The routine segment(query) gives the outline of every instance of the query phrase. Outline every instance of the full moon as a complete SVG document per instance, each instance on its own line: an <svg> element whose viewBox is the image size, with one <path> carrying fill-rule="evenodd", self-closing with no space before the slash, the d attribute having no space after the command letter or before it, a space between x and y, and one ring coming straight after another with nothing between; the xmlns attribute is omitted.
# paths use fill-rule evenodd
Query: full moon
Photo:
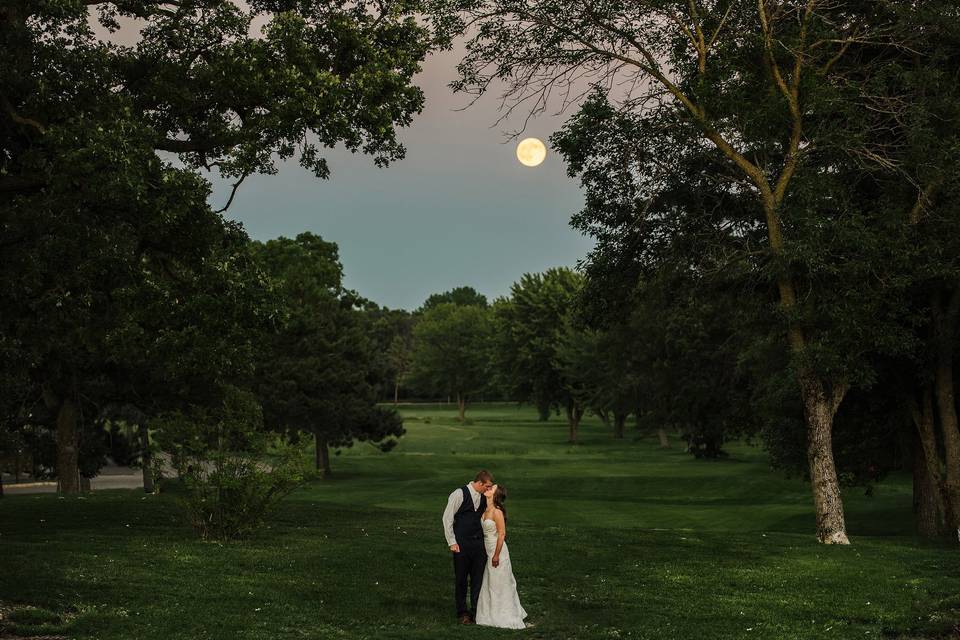
<svg viewBox="0 0 960 640"><path fill-rule="evenodd" d="M529 167L533 167L542 163L546 155L546 149L542 141L536 138L526 138L519 143L516 150L516 154L519 161L524 165Z"/></svg>

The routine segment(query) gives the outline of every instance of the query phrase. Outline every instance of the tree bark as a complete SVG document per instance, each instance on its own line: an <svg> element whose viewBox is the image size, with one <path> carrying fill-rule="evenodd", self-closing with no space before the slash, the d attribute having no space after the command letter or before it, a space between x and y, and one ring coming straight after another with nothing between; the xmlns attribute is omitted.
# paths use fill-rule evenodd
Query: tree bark
<svg viewBox="0 0 960 640"><path fill-rule="evenodd" d="M808 373L800 373L800 383L807 427L807 456L816 512L816 535L819 542L826 544L850 544L845 529L844 511L832 448L832 430L835 413L847 391L845 385L838 385L828 394L822 381Z"/></svg>
<svg viewBox="0 0 960 640"><path fill-rule="evenodd" d="M394 398L394 403L393 401L394 406L398 406L399 392L399 388L400 384L398 379L395 383Z"/></svg>
<svg viewBox="0 0 960 640"><path fill-rule="evenodd" d="M317 470L321 470L324 478L329 477L332 473L330 459L328 442L320 438L319 433L315 433L315 465Z"/></svg>
<svg viewBox="0 0 960 640"><path fill-rule="evenodd" d="M575 401L569 401L567 405L568 433L568 442L575 445L577 442L577 437L578 427L584 411Z"/></svg>
<svg viewBox="0 0 960 640"><path fill-rule="evenodd" d="M79 494L81 490L79 472L79 448L78 411L75 403L71 398L66 398L61 401L56 424L58 492L62 494L71 495Z"/></svg>
<svg viewBox="0 0 960 640"><path fill-rule="evenodd" d="M658 432L659 444L660 448L670 448L671 446L668 436L667 431L663 427L659 427Z"/></svg>
<svg viewBox="0 0 960 640"><path fill-rule="evenodd" d="M933 404L933 391L928 385L921 390L921 401L919 405L914 401L912 408L913 421L916 428L915 449L920 450L914 454L914 477L915 499L919 492L926 502L924 506L928 511L922 514L917 510L918 532L926 537L938 537L946 535L949 523L953 521L946 488L941 470L941 465L937 442ZM928 525L932 520L939 523L935 531ZM925 485L918 489L918 484ZM920 520L928 520L922 524Z"/></svg>
<svg viewBox="0 0 960 640"><path fill-rule="evenodd" d="M912 467L913 489L913 508L916 532L922 537L934 539L943 536L946 531L946 527L942 486L939 482L939 469L933 475L927 456L927 448L922 441L922 437L919 432L914 432L913 443L913 462Z"/></svg>
<svg viewBox="0 0 960 640"><path fill-rule="evenodd" d="M943 441L946 466L945 483L948 508L948 524L958 540L960 540L960 428L956 409L953 372L954 338L957 314L960 309L960 289L953 292L945 310L938 296L933 299L933 317L936 334L936 365L934 385Z"/></svg>
<svg viewBox="0 0 960 640"><path fill-rule="evenodd" d="M466 398L464 394L457 392L458 415L458 419L461 423L465 423Z"/></svg>
<svg viewBox="0 0 960 640"><path fill-rule="evenodd" d="M154 479L152 473L152 455L149 444L149 431L145 424L138 425L142 449L141 460L144 492L149 493L155 493Z"/></svg>

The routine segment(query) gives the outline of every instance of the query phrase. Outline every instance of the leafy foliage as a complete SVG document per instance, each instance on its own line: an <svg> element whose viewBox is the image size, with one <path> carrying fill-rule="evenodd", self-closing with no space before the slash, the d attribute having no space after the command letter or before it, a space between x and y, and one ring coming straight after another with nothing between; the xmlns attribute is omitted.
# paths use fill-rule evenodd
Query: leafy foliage
<svg viewBox="0 0 960 640"><path fill-rule="evenodd" d="M547 420L551 411L566 405L570 396L558 364L557 349L561 335L577 310L577 300L582 280L576 272L564 267L534 274L525 274L511 286L510 298L498 300L494 307L496 327L494 355L499 384L506 389L510 397L531 401L537 407L541 420Z"/></svg>
<svg viewBox="0 0 960 640"><path fill-rule="evenodd" d="M232 539L248 535L262 525L267 514L277 503L310 476L302 450L284 443L264 429L259 404L250 393L230 386L223 390L222 405L213 409L197 406L164 416L153 424L159 429L161 448L166 451L183 487L180 502L186 518L200 537L206 539Z"/></svg>
<svg viewBox="0 0 960 640"><path fill-rule="evenodd" d="M490 353L493 328L490 309L476 305L461 305L445 302L424 311L413 329L414 348L411 374L414 385L433 393L454 395L458 399L462 419L468 397L485 389L490 385Z"/></svg>
<svg viewBox="0 0 960 640"><path fill-rule="evenodd" d="M302 233L295 239L281 238L256 246L256 252L265 272L269 275L283 302L283 316L277 319L275 332L265 337L259 356L257 390L263 401L267 423L274 429L295 436L302 432L312 434L317 442L318 467L322 462L329 472L329 460L321 460L329 447L351 446L355 440L374 443L383 450L389 450L403 433L402 422L390 411L375 407L378 392L374 385L377 365L376 346L366 334L366 322L358 306L360 302L355 293L342 289L342 272L336 245L310 233Z"/></svg>

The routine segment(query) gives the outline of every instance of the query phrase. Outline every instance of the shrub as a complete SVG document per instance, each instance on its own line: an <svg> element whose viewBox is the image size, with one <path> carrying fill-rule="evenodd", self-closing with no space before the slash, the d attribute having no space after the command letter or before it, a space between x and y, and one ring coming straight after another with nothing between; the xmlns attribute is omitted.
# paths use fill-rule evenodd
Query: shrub
<svg viewBox="0 0 960 640"><path fill-rule="evenodd" d="M304 451L264 429L260 404L247 392L231 387L224 390L222 404L214 411L195 407L188 411L168 415L154 424L160 449L169 455L171 464L179 477L181 487L175 496L187 521L202 539L233 539L246 536L263 524L268 514L278 501L308 479L311 473Z"/></svg>

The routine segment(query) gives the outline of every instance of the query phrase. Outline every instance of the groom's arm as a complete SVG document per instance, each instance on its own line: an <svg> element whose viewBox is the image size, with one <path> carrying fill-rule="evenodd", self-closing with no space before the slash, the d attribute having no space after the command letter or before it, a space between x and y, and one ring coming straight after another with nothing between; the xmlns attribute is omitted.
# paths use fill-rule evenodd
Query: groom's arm
<svg viewBox="0 0 960 640"><path fill-rule="evenodd" d="M458 488L449 495L442 519L445 537L448 545L453 551L459 551L459 548L455 549L453 547L458 547L453 529L454 515L462 504L463 500L462 491Z"/></svg>

